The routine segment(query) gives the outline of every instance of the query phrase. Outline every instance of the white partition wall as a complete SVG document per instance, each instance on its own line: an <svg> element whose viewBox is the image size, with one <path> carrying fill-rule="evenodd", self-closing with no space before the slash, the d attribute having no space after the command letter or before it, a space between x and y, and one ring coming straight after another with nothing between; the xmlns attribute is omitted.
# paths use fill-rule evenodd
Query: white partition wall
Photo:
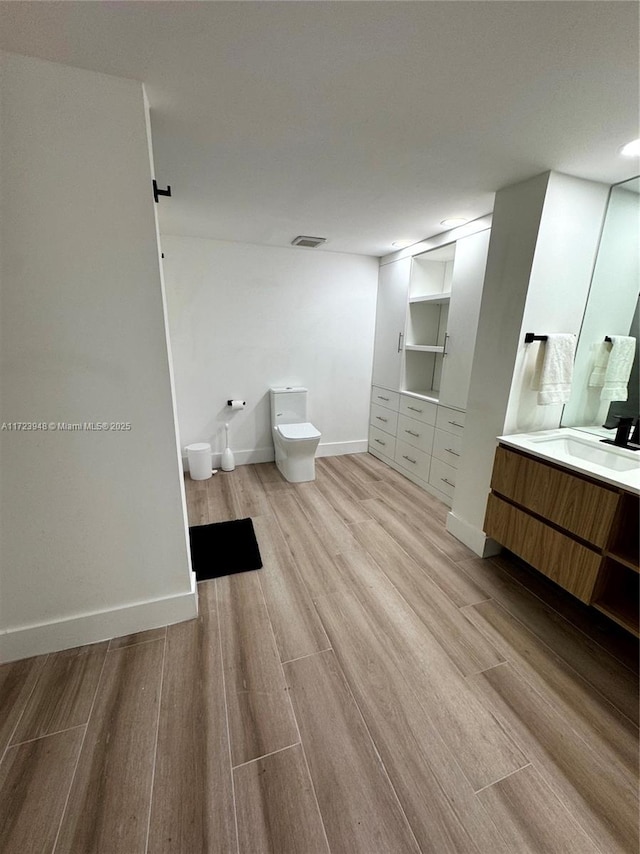
<svg viewBox="0 0 640 854"><path fill-rule="evenodd" d="M493 547L482 530L497 436L559 427L563 405L538 406L536 392L530 387L537 344L525 345L524 333L579 332L587 297L608 195L607 186L550 171L497 192L471 377L463 451L452 511L447 518L447 529L480 555L486 555Z"/></svg>
<svg viewBox="0 0 640 854"><path fill-rule="evenodd" d="M0 431L1 471L0 540L0 655L6 660L72 646L192 617L197 612L185 525L151 185L151 176L143 90L138 83L5 53L1 57L1 325L1 420L4 425L24 423L47 426L36 430L6 428ZM88 429L106 423L110 429Z"/></svg>

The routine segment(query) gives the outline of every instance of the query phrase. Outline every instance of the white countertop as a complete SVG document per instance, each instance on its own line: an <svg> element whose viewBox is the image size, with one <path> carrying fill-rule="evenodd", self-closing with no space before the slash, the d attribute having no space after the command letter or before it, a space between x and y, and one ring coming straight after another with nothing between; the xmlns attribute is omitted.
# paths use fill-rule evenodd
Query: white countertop
<svg viewBox="0 0 640 854"><path fill-rule="evenodd" d="M571 428L560 428L560 429L502 436L498 437L499 442L509 447L519 450L622 489L640 495L640 451L633 451L601 443L599 436Z"/></svg>

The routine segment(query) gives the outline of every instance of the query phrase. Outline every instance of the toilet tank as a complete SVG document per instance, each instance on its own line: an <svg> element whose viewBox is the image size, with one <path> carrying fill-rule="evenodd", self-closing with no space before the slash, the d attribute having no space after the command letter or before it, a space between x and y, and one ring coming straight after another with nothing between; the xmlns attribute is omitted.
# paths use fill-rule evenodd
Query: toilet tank
<svg viewBox="0 0 640 854"><path fill-rule="evenodd" d="M307 389L298 387L287 387L283 388L270 388L272 425L280 423L286 424L297 423L303 423L307 421Z"/></svg>

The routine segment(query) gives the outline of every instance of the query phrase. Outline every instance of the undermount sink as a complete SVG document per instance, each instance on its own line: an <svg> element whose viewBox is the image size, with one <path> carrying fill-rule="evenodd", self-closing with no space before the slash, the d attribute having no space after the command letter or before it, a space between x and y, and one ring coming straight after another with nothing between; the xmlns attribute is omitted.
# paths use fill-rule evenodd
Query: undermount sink
<svg viewBox="0 0 640 854"><path fill-rule="evenodd" d="M623 472L630 471L638 468L640 464L640 458L627 456L630 454L639 453L596 443L590 440L582 440L572 436L560 436L556 435L531 439L531 443L548 448L549 450L577 460L581 460L616 471Z"/></svg>

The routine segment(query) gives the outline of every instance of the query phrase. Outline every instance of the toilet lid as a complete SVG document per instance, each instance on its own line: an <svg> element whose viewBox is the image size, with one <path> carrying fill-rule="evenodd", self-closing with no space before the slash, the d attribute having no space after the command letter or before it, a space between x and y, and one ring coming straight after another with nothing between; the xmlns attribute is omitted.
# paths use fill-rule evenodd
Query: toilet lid
<svg viewBox="0 0 640 854"><path fill-rule="evenodd" d="M285 424L279 424L278 429L284 439L303 439L320 438L321 434L312 424L308 422L303 423Z"/></svg>

